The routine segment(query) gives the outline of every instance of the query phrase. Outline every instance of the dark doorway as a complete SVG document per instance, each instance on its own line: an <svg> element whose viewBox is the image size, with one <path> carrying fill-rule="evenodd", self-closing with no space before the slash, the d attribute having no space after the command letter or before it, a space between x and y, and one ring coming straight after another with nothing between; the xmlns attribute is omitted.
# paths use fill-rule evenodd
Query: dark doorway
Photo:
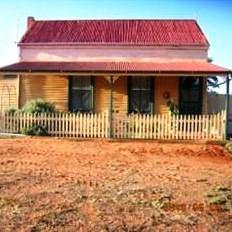
<svg viewBox="0 0 232 232"><path fill-rule="evenodd" d="M181 114L201 114L202 112L202 94L203 82L203 78L201 77L181 77L180 80L180 92L179 105L179 109Z"/></svg>

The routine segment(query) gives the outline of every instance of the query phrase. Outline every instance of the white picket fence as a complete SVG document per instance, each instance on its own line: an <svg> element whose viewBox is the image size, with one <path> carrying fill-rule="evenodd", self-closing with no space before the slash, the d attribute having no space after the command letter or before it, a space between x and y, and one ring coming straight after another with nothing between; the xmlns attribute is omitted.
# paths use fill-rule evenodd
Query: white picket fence
<svg viewBox="0 0 232 232"><path fill-rule="evenodd" d="M0 113L0 132L5 133L20 133L25 128L29 128L34 125L40 125L46 128L49 135L53 136L68 137L97 138L109 138L111 134L113 138L144 139L156 139L179 140L220 140L225 138L225 111L210 115L180 115L172 116L167 114L161 115L143 115L139 114L124 116L122 117L115 115L114 116L111 123L107 112L97 114L91 113L76 114L74 113L39 114L18 113L14 114L6 113Z"/></svg>
<svg viewBox="0 0 232 232"><path fill-rule="evenodd" d="M219 140L224 139L225 135L225 111L216 114L208 115L180 115L172 116L168 114L158 115L140 115L136 114L125 117L119 117L114 119L113 124L113 134L114 138L128 138L151 139L158 139L181 140Z"/></svg>
<svg viewBox="0 0 232 232"><path fill-rule="evenodd" d="M44 113L40 114L20 113L13 114L9 113L2 113L0 117L0 131L6 133L19 133L25 128L29 128L33 126L38 125L42 126L46 128L49 135L53 136L68 137L98 138L104 138L108 137L108 112L96 114L88 113L79 114L71 113L50 113L52 114Z"/></svg>

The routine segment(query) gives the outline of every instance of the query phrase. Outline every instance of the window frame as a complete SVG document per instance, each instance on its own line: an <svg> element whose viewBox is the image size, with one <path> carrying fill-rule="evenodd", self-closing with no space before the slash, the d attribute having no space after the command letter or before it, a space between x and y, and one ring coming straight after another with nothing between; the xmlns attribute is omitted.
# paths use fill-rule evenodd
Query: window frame
<svg viewBox="0 0 232 232"><path fill-rule="evenodd" d="M68 99L68 108L70 112L74 112L87 113L94 112L94 90L95 80L93 76L69 76L68 81L69 90ZM73 101L73 92L72 94L73 88L73 79L75 78L90 78L90 89L87 89L79 87L75 87L77 91L78 90L89 90L91 91L90 108L87 110L80 110L74 111L72 107Z"/></svg>
<svg viewBox="0 0 232 232"><path fill-rule="evenodd" d="M150 112L141 112L141 108L138 112L133 111L131 105L132 95L131 97L132 87L131 89L132 83L132 78L138 76L129 76L128 79L128 114L154 114L155 107L155 100L154 96L155 84L154 76L142 76L138 78L149 78L150 86L150 93L149 100L150 108ZM142 90L140 87L140 91ZM137 91L139 91L138 89Z"/></svg>

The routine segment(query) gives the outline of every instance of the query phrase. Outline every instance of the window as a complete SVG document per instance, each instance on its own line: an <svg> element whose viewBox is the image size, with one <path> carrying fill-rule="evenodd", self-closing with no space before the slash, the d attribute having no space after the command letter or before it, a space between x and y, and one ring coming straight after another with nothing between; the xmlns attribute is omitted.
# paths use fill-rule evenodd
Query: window
<svg viewBox="0 0 232 232"><path fill-rule="evenodd" d="M153 89L154 91L154 85L153 78L151 77L129 77L129 86L128 84L129 89L128 94L129 92L129 113L152 113L153 111L154 97Z"/></svg>
<svg viewBox="0 0 232 232"><path fill-rule="evenodd" d="M70 77L70 97L69 101L70 103L69 105L70 111L75 112L89 112L93 111L93 78L89 77Z"/></svg>

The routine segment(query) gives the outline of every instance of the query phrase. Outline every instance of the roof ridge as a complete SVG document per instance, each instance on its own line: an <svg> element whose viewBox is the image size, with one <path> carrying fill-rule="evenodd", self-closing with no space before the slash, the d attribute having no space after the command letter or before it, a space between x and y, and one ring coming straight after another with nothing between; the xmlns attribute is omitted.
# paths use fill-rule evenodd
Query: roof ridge
<svg viewBox="0 0 232 232"><path fill-rule="evenodd" d="M197 22L197 20L195 19L187 18L183 19L179 18L161 19L151 19L134 18L136 19L118 18L113 19L105 18L101 18L99 19L41 19L37 20L36 18L35 22L60 22L77 21L192 21Z"/></svg>

